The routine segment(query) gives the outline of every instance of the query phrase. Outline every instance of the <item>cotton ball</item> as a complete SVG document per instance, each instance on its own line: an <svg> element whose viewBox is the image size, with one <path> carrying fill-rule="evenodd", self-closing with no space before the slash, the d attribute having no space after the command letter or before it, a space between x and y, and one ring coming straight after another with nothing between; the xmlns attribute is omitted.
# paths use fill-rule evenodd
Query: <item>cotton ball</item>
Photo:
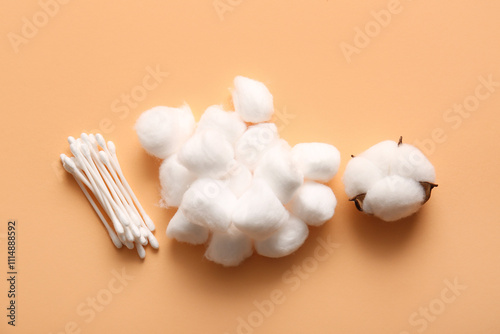
<svg viewBox="0 0 500 334"><path fill-rule="evenodd" d="M410 178L417 181L430 182L435 182L435 169L431 163L419 149L409 144L402 143L398 146L396 154L391 163L390 173L393 175L398 175Z"/></svg>
<svg viewBox="0 0 500 334"><path fill-rule="evenodd" d="M224 179L227 183L228 187L233 193L238 198L252 185L253 176L249 169L245 166L235 161L233 166L230 167L228 173Z"/></svg>
<svg viewBox="0 0 500 334"><path fill-rule="evenodd" d="M202 176L219 177L227 173L227 168L234 158L234 150L231 144L225 138L222 134L217 131L211 129L202 132L196 133L183 145L178 154L178 159L186 168L195 173Z"/></svg>
<svg viewBox="0 0 500 334"><path fill-rule="evenodd" d="M235 88L232 94L234 107L237 113L239 113L243 120L247 122L256 123L265 122L270 120L274 111L273 102L273 97L265 85L261 82L237 75L234 80L234 84Z"/></svg>
<svg viewBox="0 0 500 334"><path fill-rule="evenodd" d="M274 123L263 123L249 127L236 143L235 152L236 160L248 167L252 171L253 171L263 155L268 149L278 142L279 138L277 127Z"/></svg>
<svg viewBox="0 0 500 334"><path fill-rule="evenodd" d="M189 106L185 105L179 108L174 108L159 106L153 108L146 111L140 116L136 122L135 127L140 142L144 149L150 154L162 159L166 158L177 151L180 147L192 134L195 126L195 120Z"/></svg>
<svg viewBox="0 0 500 334"><path fill-rule="evenodd" d="M292 155L295 162L299 168L303 173L305 178L316 181L327 182L331 180L338 171L340 160L340 153L337 148L331 145L323 143L302 143L294 146L292 150Z"/></svg>
<svg viewBox="0 0 500 334"><path fill-rule="evenodd" d="M345 187L345 191L348 197L352 198L360 194L364 194L378 181L384 177L380 169L369 160L360 156L358 156L350 160L347 165L342 179Z"/></svg>
<svg viewBox="0 0 500 334"><path fill-rule="evenodd" d="M225 231L231 225L231 216L237 201L235 195L228 189L226 184L222 181L208 178L200 178L193 183L184 195L180 208L189 221L198 225L206 226L213 231Z"/></svg>
<svg viewBox="0 0 500 334"><path fill-rule="evenodd" d="M246 131L246 125L241 118L236 112L230 112L222 110L222 106L214 105L207 108L201 117L197 127L196 132L201 132L209 129L217 131L225 136L226 140L232 144Z"/></svg>
<svg viewBox="0 0 500 334"><path fill-rule="evenodd" d="M297 191L290 204L290 211L309 225L315 226L319 226L321 225L333 217L337 201L335 196L331 188L325 185L311 181L307 181Z"/></svg>
<svg viewBox="0 0 500 334"><path fill-rule="evenodd" d="M290 215L288 220L274 233L268 238L264 240L259 240L255 241L255 250L261 255L273 258L277 258L289 255L297 250L304 242L309 234L309 230L306 224L300 219L292 215Z"/></svg>
<svg viewBox="0 0 500 334"><path fill-rule="evenodd" d="M408 216L418 211L424 201L425 193L423 188L417 181L396 175L391 175L377 182L367 193L363 202L363 211L370 213L386 221L394 221Z"/></svg>
<svg viewBox="0 0 500 334"><path fill-rule="evenodd" d="M252 185L238 200L233 212L232 219L235 226L252 238L257 239L264 239L268 237L274 232L279 229L288 218L288 212L265 181L258 179L254 179Z"/></svg>
<svg viewBox="0 0 500 334"><path fill-rule="evenodd" d="M224 266L237 266L244 260L252 255L253 251L251 239L232 225L231 225L227 231L218 231L214 232L204 256L209 260Z"/></svg>
<svg viewBox="0 0 500 334"><path fill-rule="evenodd" d="M181 203L184 194L192 182L196 179L196 175L191 172L178 161L177 154L175 154L163 161L160 167L159 174L163 202L165 207L178 207Z"/></svg>
<svg viewBox="0 0 500 334"><path fill-rule="evenodd" d="M280 200L284 204L288 203L293 196L295 192L303 183L304 176L292 159L290 146L284 140L280 140L280 142L269 149L261 159L255 170L255 176L261 178L267 182Z"/></svg>
<svg viewBox="0 0 500 334"><path fill-rule="evenodd" d="M177 210L176 214L172 218L169 223L166 230L166 235L171 238L173 238L181 242L184 242L196 245L205 243L208 239L209 231L207 227L191 223L185 216L181 210Z"/></svg>
<svg viewBox="0 0 500 334"><path fill-rule="evenodd" d="M378 167L384 175L388 175L390 170L390 164L393 159L396 155L397 150L398 146L395 141L386 140L375 145L370 148L356 157L362 157L367 159L371 161L374 165Z"/></svg>

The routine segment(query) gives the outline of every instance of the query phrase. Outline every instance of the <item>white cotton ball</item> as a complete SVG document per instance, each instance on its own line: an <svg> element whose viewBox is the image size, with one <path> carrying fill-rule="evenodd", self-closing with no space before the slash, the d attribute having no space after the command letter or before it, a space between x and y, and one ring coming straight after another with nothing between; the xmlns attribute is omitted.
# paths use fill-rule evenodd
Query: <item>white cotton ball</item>
<svg viewBox="0 0 500 334"><path fill-rule="evenodd" d="M228 173L223 180L227 182L228 187L233 193L238 198L252 185L253 176L249 169L245 166L235 161L234 165L230 167Z"/></svg>
<svg viewBox="0 0 500 334"><path fill-rule="evenodd" d="M288 212L265 181L258 179L254 179L251 186L238 200L233 212L232 219L235 226L252 238L257 239L264 239L268 237L274 232L279 229L288 218Z"/></svg>
<svg viewBox="0 0 500 334"><path fill-rule="evenodd" d="M176 214L172 218L169 223L166 230L166 235L171 238L173 238L181 242L184 242L196 245L205 243L208 239L209 231L207 227L191 223L185 216L181 210L177 210Z"/></svg>
<svg viewBox="0 0 500 334"><path fill-rule="evenodd" d="M150 154L162 159L166 158L177 151L180 147L194 131L195 123L194 117L188 105L185 105L179 108L174 108L158 106L143 112L136 122L135 127L140 142L144 149Z"/></svg>
<svg viewBox="0 0 500 334"><path fill-rule="evenodd" d="M277 127L274 123L262 123L254 126L250 126L240 138L237 142L235 148L235 152L236 160L246 166L252 171L253 171L263 155L268 149L278 142L279 138Z"/></svg>
<svg viewBox="0 0 500 334"><path fill-rule="evenodd" d="M391 163L390 172L393 175L398 175L410 178L417 181L428 182L435 182L435 170L432 164L418 148L408 144L403 143L398 146L396 154Z"/></svg>
<svg viewBox="0 0 500 334"><path fill-rule="evenodd" d="M160 167L159 174L163 203L165 207L178 207L181 203L184 194L191 184L196 178L196 174L191 172L178 161L177 153L163 161Z"/></svg>
<svg viewBox="0 0 500 334"><path fill-rule="evenodd" d="M277 258L289 255L301 247L309 234L309 230L306 224L298 218L292 215L290 215L288 220L274 233L268 238L264 240L259 240L255 241L255 250L261 255L273 258Z"/></svg>
<svg viewBox="0 0 500 334"><path fill-rule="evenodd" d="M195 181L185 193L181 204L180 209L190 222L207 227L213 231L225 231L231 225L231 216L237 201L235 195L231 192L223 181L207 178L202 178Z"/></svg>
<svg viewBox="0 0 500 334"><path fill-rule="evenodd" d="M261 159L255 170L255 176L261 178L266 181L279 199L284 204L288 203L293 196L295 192L302 184L304 180L304 176L292 159L291 149L287 142L281 139L280 142L269 149L267 151Z"/></svg>
<svg viewBox="0 0 500 334"><path fill-rule="evenodd" d="M222 110L222 106L214 105L207 108L201 117L197 127L196 132L201 132L209 129L217 131L225 136L227 141L232 144L246 131L246 125L241 118L236 112L230 112Z"/></svg>
<svg viewBox="0 0 500 334"><path fill-rule="evenodd" d="M220 177L227 173L228 166L234 159L234 150L231 144L225 138L225 136L214 130L208 130L194 134L181 148L178 154L179 161L191 171L201 176Z"/></svg>
<svg viewBox="0 0 500 334"><path fill-rule="evenodd" d="M375 145L371 147L356 157L362 157L367 159L371 161L374 165L378 167L384 175L388 175L390 170L390 164L394 157L395 157L398 145L395 141L386 140Z"/></svg>
<svg viewBox="0 0 500 334"><path fill-rule="evenodd" d="M334 146L324 143L302 143L294 146L292 150L292 155L295 162L304 175L306 179L323 182L328 182L334 177L338 170L340 163L340 152Z"/></svg>
<svg viewBox="0 0 500 334"><path fill-rule="evenodd" d="M237 266L244 260L252 255L253 251L251 239L246 235L231 225L227 231L218 231L214 232L204 256L209 260L224 266Z"/></svg>
<svg viewBox="0 0 500 334"><path fill-rule="evenodd" d="M290 204L290 212L308 224L308 225L317 226L321 225L333 217L337 201L335 196L331 188L325 185L311 181L307 181L297 191Z"/></svg>
<svg viewBox="0 0 500 334"><path fill-rule="evenodd" d="M265 85L261 82L237 75L234 80L234 84L235 88L232 93L234 106L237 113L239 113L243 120L247 122L256 123L265 122L270 120L274 111L273 102L273 97Z"/></svg>
<svg viewBox="0 0 500 334"><path fill-rule="evenodd" d="M374 215L386 221L394 221L408 216L418 211L424 201L425 193L423 188L417 181L396 175L392 175L384 178L371 187L364 198L363 205L363 211Z"/></svg>
<svg viewBox="0 0 500 334"><path fill-rule="evenodd" d="M360 156L351 159L347 165L342 179L345 187L345 191L348 197L352 198L358 195L367 193L370 188L377 182L384 177L380 169L369 160Z"/></svg>

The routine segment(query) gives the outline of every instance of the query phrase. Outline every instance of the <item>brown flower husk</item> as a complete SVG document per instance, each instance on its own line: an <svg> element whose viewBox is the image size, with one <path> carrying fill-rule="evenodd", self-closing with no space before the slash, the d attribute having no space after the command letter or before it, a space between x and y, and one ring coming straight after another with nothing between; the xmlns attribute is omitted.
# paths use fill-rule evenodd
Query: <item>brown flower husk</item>
<svg viewBox="0 0 500 334"><path fill-rule="evenodd" d="M366 195L366 192L365 194L361 194L354 197L350 199L349 200L349 201L353 201L356 207L359 211L363 212L363 202Z"/></svg>
<svg viewBox="0 0 500 334"><path fill-rule="evenodd" d="M438 184L427 182L419 182L424 189L425 195L422 205L424 204L430 199L432 190L436 187L438 187ZM363 193L356 196L348 200L353 202L355 202L354 203L356 207L359 211L363 212L363 203L367 193Z"/></svg>
<svg viewBox="0 0 500 334"><path fill-rule="evenodd" d="M424 200L422 204L424 204L430 199L432 190L436 187L438 187L438 184L427 182L419 182L422 186L424 188L425 196Z"/></svg>

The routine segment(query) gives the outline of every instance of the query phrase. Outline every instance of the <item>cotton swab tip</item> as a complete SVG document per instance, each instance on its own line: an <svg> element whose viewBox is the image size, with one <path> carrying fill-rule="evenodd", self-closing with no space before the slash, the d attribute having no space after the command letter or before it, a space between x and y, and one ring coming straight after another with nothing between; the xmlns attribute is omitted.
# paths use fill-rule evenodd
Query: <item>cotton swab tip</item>
<svg viewBox="0 0 500 334"><path fill-rule="evenodd" d="M89 147L86 143L82 143L80 146L81 151L85 157L90 158L90 151Z"/></svg>
<svg viewBox="0 0 500 334"><path fill-rule="evenodd" d="M76 157L78 156L80 152L79 152L78 148L77 143L75 140L74 142L70 144L70 150L72 154Z"/></svg>
<svg viewBox="0 0 500 334"><path fill-rule="evenodd" d="M80 138L85 142L89 142L89 135L85 133L81 133Z"/></svg>
<svg viewBox="0 0 500 334"><path fill-rule="evenodd" d="M99 133L98 132L95 136L96 140L101 147L104 148L106 147L106 143L104 137Z"/></svg>
<svg viewBox="0 0 500 334"><path fill-rule="evenodd" d="M144 247L140 244L135 243L137 244L135 245L139 256L142 259L146 258L145 257L145 251Z"/></svg>
<svg viewBox="0 0 500 334"><path fill-rule="evenodd" d="M60 159L64 166L66 164L66 160L69 159L65 154L60 154Z"/></svg>
<svg viewBox="0 0 500 334"><path fill-rule="evenodd" d="M115 144L111 141L108 141L107 145L108 149L112 155L115 155L116 153L116 148Z"/></svg>
<svg viewBox="0 0 500 334"><path fill-rule="evenodd" d="M99 151L99 153L98 154L101 161L102 162L107 166L109 165L109 159L107 155L104 151Z"/></svg>
<svg viewBox="0 0 500 334"><path fill-rule="evenodd" d="M61 160L66 171L72 174L76 171L77 168L73 160L68 157L64 154L61 154Z"/></svg>
<svg viewBox="0 0 500 334"><path fill-rule="evenodd" d="M159 243L153 234L150 234L148 238L149 239L149 243L154 249L158 249L159 247Z"/></svg>
<svg viewBox="0 0 500 334"><path fill-rule="evenodd" d="M133 236L135 237L133 238L140 238L141 236L140 230L139 229L136 225L132 224L129 225L129 226Z"/></svg>
<svg viewBox="0 0 500 334"><path fill-rule="evenodd" d="M116 235L110 235L110 236L112 240L114 245L118 248L122 248L122 243Z"/></svg>
<svg viewBox="0 0 500 334"><path fill-rule="evenodd" d="M116 210L116 212L115 212L117 216L119 221L125 226L129 226L130 224L128 217L120 210Z"/></svg>

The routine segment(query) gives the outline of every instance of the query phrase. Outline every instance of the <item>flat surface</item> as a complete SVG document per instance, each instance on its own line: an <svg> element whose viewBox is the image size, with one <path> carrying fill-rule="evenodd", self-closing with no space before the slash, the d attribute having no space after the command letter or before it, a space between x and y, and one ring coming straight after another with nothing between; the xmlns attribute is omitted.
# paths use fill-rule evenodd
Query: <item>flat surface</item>
<svg viewBox="0 0 500 334"><path fill-rule="evenodd" d="M4 1L0 5L1 111L0 234L0 333L405 333L500 334L500 194L500 130L500 3L496 1L416 1L356 3L349 1L218 1L219 13L211 0L118 2L74 1L56 6L52 0ZM312 229L306 244L293 255L276 261L255 255L237 268L226 269L203 259L204 248L180 244L164 236L172 212L159 208L158 162L142 151L132 126L142 111L157 105L179 106L186 100L198 118L209 104L228 103L233 76L244 75L265 82L274 95L281 135L291 143L318 141L334 144L342 152L342 168L331 184L339 202L334 218L322 227ZM66 137L97 129L116 144L124 173L157 226L160 251L149 249L144 262L132 251L115 249L98 219L74 180L59 167L59 153L69 153ZM417 143L436 166L439 187L419 214L398 223L384 223L358 213L344 194L341 176L349 157L384 139L396 140L401 134L407 143ZM17 327L7 326L6 232L8 219L17 219ZM51 16L43 14L40 3L46 3ZM449 108L465 104L462 114Z"/></svg>

